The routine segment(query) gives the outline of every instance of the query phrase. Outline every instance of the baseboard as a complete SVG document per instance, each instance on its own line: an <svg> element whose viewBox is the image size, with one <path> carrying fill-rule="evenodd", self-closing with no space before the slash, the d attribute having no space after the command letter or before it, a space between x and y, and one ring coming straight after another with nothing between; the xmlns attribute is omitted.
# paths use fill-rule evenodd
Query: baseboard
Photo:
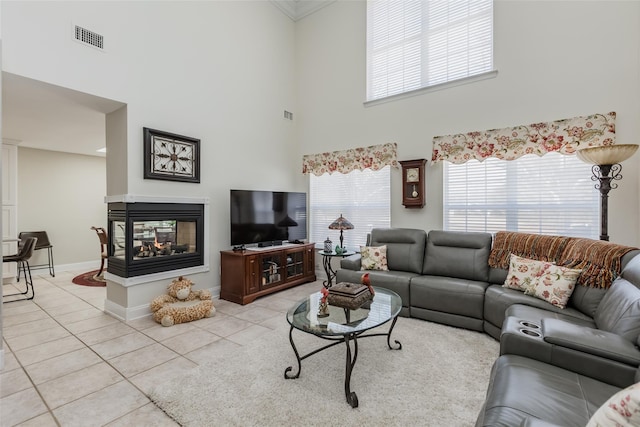
<svg viewBox="0 0 640 427"><path fill-rule="evenodd" d="M86 272L99 269L100 265L100 261L89 261L80 263L54 265L55 272L77 271L82 272ZM49 266L45 265L37 268L31 267L32 272L38 272L43 275L48 274L48 267ZM45 270L44 273L40 271Z"/></svg>
<svg viewBox="0 0 640 427"><path fill-rule="evenodd" d="M135 307L124 307L111 301L107 299L105 301L104 312L124 322L126 322L146 317L151 316L150 306L147 304Z"/></svg>
<svg viewBox="0 0 640 427"><path fill-rule="evenodd" d="M86 272L96 270L98 270L100 266L100 261L90 261L79 263L54 265L54 269L56 273L61 272L73 271L80 272ZM30 267L33 276L49 276L48 265L43 265ZM14 283L15 279L15 275L10 277L3 277L2 283L5 284Z"/></svg>

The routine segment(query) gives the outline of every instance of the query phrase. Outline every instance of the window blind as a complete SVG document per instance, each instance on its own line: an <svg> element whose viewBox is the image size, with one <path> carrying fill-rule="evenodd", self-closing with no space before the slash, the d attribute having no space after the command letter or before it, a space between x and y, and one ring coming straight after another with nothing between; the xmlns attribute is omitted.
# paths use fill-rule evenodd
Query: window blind
<svg viewBox="0 0 640 427"><path fill-rule="evenodd" d="M493 67L493 0L368 0L367 5L367 100L374 100L491 71Z"/></svg>
<svg viewBox="0 0 640 427"><path fill-rule="evenodd" d="M342 214L347 219L354 225L354 229L343 231L344 246L351 250L359 250L359 246L366 244L366 237L372 228L390 228L390 165L377 171L369 169L353 171L347 174L336 173L319 176L310 174L310 190L309 239L320 247L327 237L331 238L334 248L339 242L340 231L334 230L329 230L328 226Z"/></svg>
<svg viewBox="0 0 640 427"><path fill-rule="evenodd" d="M591 166L582 162L574 156L553 152L540 157L529 154L511 162L490 157L481 163L475 159L463 164L444 163L444 226L445 230L496 232L502 230L592 238L597 239L599 235L599 193L593 186Z"/></svg>

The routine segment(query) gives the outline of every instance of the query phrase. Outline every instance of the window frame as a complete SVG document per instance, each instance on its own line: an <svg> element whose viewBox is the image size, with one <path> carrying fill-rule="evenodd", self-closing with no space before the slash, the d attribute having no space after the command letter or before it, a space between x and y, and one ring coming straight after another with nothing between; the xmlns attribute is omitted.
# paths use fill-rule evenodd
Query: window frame
<svg viewBox="0 0 640 427"><path fill-rule="evenodd" d="M350 250L359 251L359 247L366 244L366 237L372 228L387 228L391 226L391 166L387 165L379 170L365 169L364 171L356 170L343 174L336 172L332 174L325 173L321 176L309 174L309 212L308 216L309 226L309 242L315 242L317 248L322 248L324 240L329 237L334 248L339 242L340 231L327 229L329 225L342 214L347 219L354 225L354 229L343 231L344 246ZM320 196L316 194L319 181L324 179L334 181L344 179L346 183L362 177L362 183L371 184L372 193L361 194L362 188L352 183L345 184L346 188L340 189L334 183L326 184L328 189L322 198L336 202L330 206L322 205L321 209L328 212L324 213L317 212L322 202L318 200ZM332 197L331 193L337 191L343 191L342 200ZM382 215L370 216L372 206L377 209ZM371 180L371 174L381 174L376 182ZM366 224L364 218L371 222ZM380 196L386 194L386 199Z"/></svg>
<svg viewBox="0 0 640 427"><path fill-rule="evenodd" d="M376 5L383 4L389 9L389 4L401 2L397 1L392 3L387 0L368 0L366 17L366 98L364 105L369 106L413 96L433 91L496 77L498 72L494 69L494 37L493 0L484 0L488 4L473 17L468 16L464 19L467 29L464 40L459 42L459 46L466 46L465 54L467 66L461 69L451 66L450 41L455 37L450 33L456 28L449 20L451 15L455 15L450 6L454 2L446 1L447 7L441 18L447 19L445 43L438 48L446 53L445 81L430 81L431 77L427 74L429 53L425 46L437 38L433 34L442 31L442 25L429 27L429 12L433 6L444 1L428 0L413 0L416 4L421 3L419 31L418 36L414 34L417 28L408 28L407 21L411 21L405 14L407 5L411 0L402 0L402 12L395 11L395 15L388 11L374 17ZM469 23L475 23L478 15L485 19L489 18L488 29L484 28L478 33L487 40L480 50L489 50L476 62L483 65L478 69L474 70L477 65L469 65L470 40L476 40L477 34L469 35ZM402 53L395 56L399 61L403 61L403 65L397 68L401 69L402 90L389 90L389 77L397 73L389 72L391 61L379 61L380 68L387 70L381 74L375 72L374 55L387 56L394 53L393 46L402 48ZM407 40L419 38L419 86L411 88L403 87L408 68L415 68L416 54L406 53ZM386 95L376 96L373 83L380 75L384 75ZM401 30L391 31L385 25L392 18L398 19L403 26ZM465 69L466 76L449 77L450 73L460 72ZM467 4L465 11L470 12L477 3L459 2ZM400 43L396 34L403 33ZM375 43L383 46L374 49ZM408 80L415 81L416 75ZM381 28L375 28L382 21ZM386 43L379 42L386 37ZM413 16L413 24L417 17ZM413 11L414 15L419 13Z"/></svg>

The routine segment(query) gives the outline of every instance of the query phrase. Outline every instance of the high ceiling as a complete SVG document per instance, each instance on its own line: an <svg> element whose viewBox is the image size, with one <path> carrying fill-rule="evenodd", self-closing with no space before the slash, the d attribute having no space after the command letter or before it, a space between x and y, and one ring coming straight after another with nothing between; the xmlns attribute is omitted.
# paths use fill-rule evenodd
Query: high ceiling
<svg viewBox="0 0 640 427"><path fill-rule="evenodd" d="M96 151L105 147L105 115L122 107L122 103L56 86L8 73L2 72L2 137L3 143L15 144L24 147L97 156L105 155Z"/></svg>
<svg viewBox="0 0 640 427"><path fill-rule="evenodd" d="M23 147L96 156L105 156L97 150L105 147L105 115L122 107L123 103L83 93L8 73L2 72L2 143L16 144ZM269 0L292 20L296 21L332 3L337 0Z"/></svg>

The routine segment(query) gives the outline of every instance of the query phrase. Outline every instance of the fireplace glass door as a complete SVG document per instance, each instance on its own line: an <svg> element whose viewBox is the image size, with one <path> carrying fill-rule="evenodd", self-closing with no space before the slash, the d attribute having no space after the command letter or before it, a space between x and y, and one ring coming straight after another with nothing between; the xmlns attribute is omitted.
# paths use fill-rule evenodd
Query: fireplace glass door
<svg viewBox="0 0 640 427"><path fill-rule="evenodd" d="M203 254L202 245L204 235L202 226L203 210L202 205L145 204L114 204L110 206L109 215L110 249L108 271L123 277L128 277L194 266L203 264Z"/></svg>

